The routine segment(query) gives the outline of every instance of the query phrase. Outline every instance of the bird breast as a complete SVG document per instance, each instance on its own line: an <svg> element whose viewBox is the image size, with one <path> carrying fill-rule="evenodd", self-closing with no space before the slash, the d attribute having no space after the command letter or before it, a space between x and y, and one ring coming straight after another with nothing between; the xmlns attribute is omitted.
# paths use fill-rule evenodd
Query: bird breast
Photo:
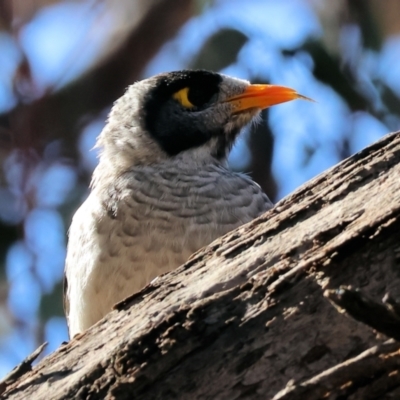
<svg viewBox="0 0 400 400"><path fill-rule="evenodd" d="M67 261L68 281L74 280L72 286L81 296L68 296L78 304L71 304L80 315L78 331L86 329L109 312L115 303L139 290L157 276L176 268L187 260L191 254L220 236L256 217L272 206L267 197L255 183L245 176L231 172L217 164L182 170L180 165L166 163L162 165L135 167L124 173L105 188L95 188L74 217L70 232L70 247L79 249L77 254L69 252ZM72 333L73 329L73 321L69 321ZM77 239L80 246L73 246Z"/></svg>

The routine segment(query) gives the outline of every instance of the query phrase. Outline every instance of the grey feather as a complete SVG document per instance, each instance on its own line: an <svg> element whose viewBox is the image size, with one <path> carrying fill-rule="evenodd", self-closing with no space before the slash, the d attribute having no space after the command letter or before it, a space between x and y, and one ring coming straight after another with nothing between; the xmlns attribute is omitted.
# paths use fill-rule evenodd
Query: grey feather
<svg viewBox="0 0 400 400"><path fill-rule="evenodd" d="M99 165L94 173L91 193L76 213L71 224L66 264L65 297L66 310L71 336L88 328L109 312L114 304L139 290L157 276L176 268L187 260L191 254L220 236L253 219L273 206L256 183L246 176L229 171L225 166L225 161L216 159L213 155L213 148L217 145L218 139L212 139L204 145L184 151L173 157L167 156L140 124L141 92L147 88L140 82L135 90L130 88L126 95L116 103L99 141L103 148ZM248 83L224 77L222 95L227 95L241 91ZM252 111L249 115L240 117L235 123L241 127L256 114ZM234 122L228 120L229 130Z"/></svg>

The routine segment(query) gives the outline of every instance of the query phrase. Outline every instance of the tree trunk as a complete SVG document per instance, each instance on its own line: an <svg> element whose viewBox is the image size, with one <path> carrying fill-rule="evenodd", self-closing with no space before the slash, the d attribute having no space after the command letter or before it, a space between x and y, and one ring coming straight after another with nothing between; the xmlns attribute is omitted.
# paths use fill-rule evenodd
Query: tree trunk
<svg viewBox="0 0 400 400"><path fill-rule="evenodd" d="M396 298L400 299L400 132L390 135L310 181L258 219L226 235L198 252L178 270L160 277L141 291L116 306L114 310L95 326L61 347L19 378L9 378L4 385L3 398L8 399L229 399L400 399L400 344L393 339L399 339L400 327ZM383 304L380 299L390 292Z"/></svg>

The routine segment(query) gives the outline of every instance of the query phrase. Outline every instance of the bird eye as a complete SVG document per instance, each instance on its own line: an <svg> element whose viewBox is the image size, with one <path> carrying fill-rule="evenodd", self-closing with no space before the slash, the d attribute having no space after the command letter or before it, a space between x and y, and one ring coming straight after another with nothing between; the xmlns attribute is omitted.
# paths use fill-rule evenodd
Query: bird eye
<svg viewBox="0 0 400 400"><path fill-rule="evenodd" d="M190 109L195 107L195 105L190 102L188 98L189 88L190 87L186 87L182 89L175 93L174 92L173 98L177 100L183 107Z"/></svg>
<svg viewBox="0 0 400 400"><path fill-rule="evenodd" d="M173 98L177 100L182 106L188 109L192 109L196 107L200 108L208 104L212 98L216 95L218 89L214 86L205 84L201 85L197 84L192 86L184 88L174 93Z"/></svg>
<svg viewBox="0 0 400 400"><path fill-rule="evenodd" d="M198 83L191 86L188 95L188 100L197 107L202 107L209 103L216 95L218 90L218 86L210 84L207 82Z"/></svg>

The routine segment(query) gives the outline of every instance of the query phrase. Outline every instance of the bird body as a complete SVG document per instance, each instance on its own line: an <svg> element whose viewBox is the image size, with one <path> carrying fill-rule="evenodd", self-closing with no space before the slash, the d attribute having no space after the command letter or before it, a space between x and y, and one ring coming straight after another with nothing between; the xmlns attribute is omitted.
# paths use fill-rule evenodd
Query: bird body
<svg viewBox="0 0 400 400"><path fill-rule="evenodd" d="M111 309L112 305L139 290L157 276L181 265L196 251L231 230L253 219L272 206L267 197L258 186L246 176L231 172L218 163L193 162L191 157L180 157L179 162L166 161L153 166L135 167L128 171L107 188L95 188L74 217L70 233L70 248L68 265L85 265L85 274L69 274L67 278L70 289L70 307L77 311L69 317L70 331L79 332L95 323Z"/></svg>
<svg viewBox="0 0 400 400"><path fill-rule="evenodd" d="M264 108L251 105L243 109L243 101L248 101L242 94L259 89L247 82L204 71L181 71L176 73L163 74L135 84L114 105L107 124L97 141L102 149L99 164L93 175L90 194L73 218L70 230L65 275L65 295L66 311L71 337L94 324L110 311L113 305L142 288L157 276L176 268L185 262L191 254L220 236L253 219L273 206L257 184L245 175L230 171L226 165L226 157L241 128ZM291 91L293 98L302 97Z"/></svg>

